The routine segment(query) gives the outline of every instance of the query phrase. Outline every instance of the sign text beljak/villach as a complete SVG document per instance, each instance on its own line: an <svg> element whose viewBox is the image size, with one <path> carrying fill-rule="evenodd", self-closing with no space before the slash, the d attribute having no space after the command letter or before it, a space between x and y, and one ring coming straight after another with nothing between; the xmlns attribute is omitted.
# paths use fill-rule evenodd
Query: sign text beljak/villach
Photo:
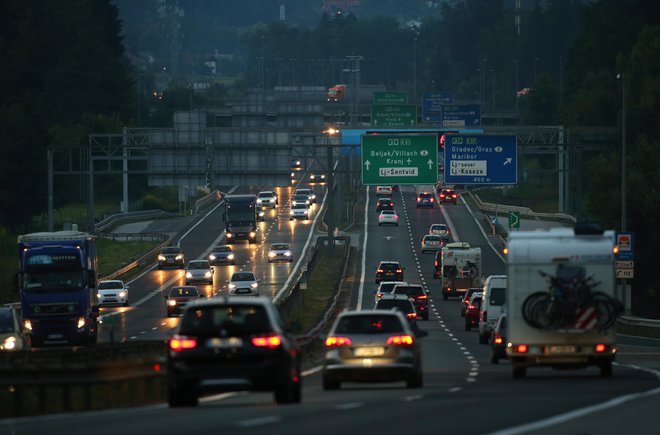
<svg viewBox="0 0 660 435"><path fill-rule="evenodd" d="M372 150L370 153L370 157L392 157L396 158L401 157L415 157L419 156L418 151L414 150L413 151L407 150L396 150Z"/></svg>

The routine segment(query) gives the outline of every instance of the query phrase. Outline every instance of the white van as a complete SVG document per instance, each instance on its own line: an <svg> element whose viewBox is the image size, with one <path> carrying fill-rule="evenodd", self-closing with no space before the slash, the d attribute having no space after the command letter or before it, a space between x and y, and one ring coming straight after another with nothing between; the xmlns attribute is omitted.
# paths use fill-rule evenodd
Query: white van
<svg viewBox="0 0 660 435"><path fill-rule="evenodd" d="M484 344L488 344L490 336L496 325L498 320L504 309L507 284L507 275L491 275L485 281L483 289L483 297L479 315L479 343Z"/></svg>

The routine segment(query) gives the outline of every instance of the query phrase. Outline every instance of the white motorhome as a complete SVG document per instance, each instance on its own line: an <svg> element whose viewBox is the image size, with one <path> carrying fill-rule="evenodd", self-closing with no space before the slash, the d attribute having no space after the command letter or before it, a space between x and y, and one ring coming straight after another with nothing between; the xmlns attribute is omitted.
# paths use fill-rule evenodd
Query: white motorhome
<svg viewBox="0 0 660 435"><path fill-rule="evenodd" d="M601 376L610 376L617 349L615 341L615 319L621 312L621 305L615 298L615 274L614 263L615 233L590 226L576 226L576 230L565 228L554 228L546 231L512 232L508 238L506 311L508 318L507 355L513 367L513 378L523 378L529 366L549 366L555 368L581 368L591 365L599 366Z"/></svg>
<svg viewBox="0 0 660 435"><path fill-rule="evenodd" d="M440 277L442 281L441 290L445 301L451 296L462 297L469 288L474 287L482 287L482 282L481 273L482 269L481 248L477 247L471 247L469 243L465 242L448 243L441 251L440 260Z"/></svg>
<svg viewBox="0 0 660 435"><path fill-rule="evenodd" d="M483 290L483 298L479 315L479 344L487 344L496 325L499 318L503 312L506 299L507 275L491 275L485 279Z"/></svg>

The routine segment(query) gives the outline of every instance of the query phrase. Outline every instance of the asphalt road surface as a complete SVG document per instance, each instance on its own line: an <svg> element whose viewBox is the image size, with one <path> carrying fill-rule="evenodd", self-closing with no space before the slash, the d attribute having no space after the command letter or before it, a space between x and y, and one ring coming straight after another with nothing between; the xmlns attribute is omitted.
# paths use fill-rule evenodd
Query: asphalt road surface
<svg viewBox="0 0 660 435"><path fill-rule="evenodd" d="M379 260L398 260L406 267L405 279L410 282L420 282L430 290L432 309L430 320L419 323L430 334L423 339L424 388L407 390L404 383L380 384L344 383L339 391L323 392L318 370L311 370L304 375L303 403L295 405L276 406L271 393L234 393L205 397L197 408L170 409L164 404L135 408L0 421L0 433L16 434L75 433L95 434L138 433L168 434L173 433L308 434L361 434L550 433L565 434L658 433L655 411L660 404L660 340L620 337L620 353L612 378L601 378L597 368L569 371L555 371L549 368L531 368L524 379L513 380L509 363L490 364L490 347L478 344L477 331L465 331L456 300L442 301L439 281L432 278L433 254L420 254L419 243L432 223L448 223L454 238L481 247L486 275L504 273L504 263L464 202L430 209L416 209L414 189L404 187L393 196L401 222L398 227L377 225L373 188L367 196L365 228L357 228L364 251L362 278L355 288L350 303L353 308L372 308L374 301L374 273ZM182 282L182 272L152 270L131 284L132 298L136 305L128 309L104 310L104 314L119 312L116 333L121 340L162 338L178 320L165 318L165 307L160 293L164 287ZM262 280L262 294L273 294L285 281L291 265L267 265L263 246L251 246L239 245L238 266L218 266L214 285L206 288L207 293L223 292L224 281L232 270L247 268L257 271ZM181 241L189 259L201 257L217 241L222 230L221 211L215 210ZM305 223L290 224L287 217L262 224L266 242L287 241L293 244L295 253L299 253L309 234ZM286 191L279 197L286 202Z"/></svg>

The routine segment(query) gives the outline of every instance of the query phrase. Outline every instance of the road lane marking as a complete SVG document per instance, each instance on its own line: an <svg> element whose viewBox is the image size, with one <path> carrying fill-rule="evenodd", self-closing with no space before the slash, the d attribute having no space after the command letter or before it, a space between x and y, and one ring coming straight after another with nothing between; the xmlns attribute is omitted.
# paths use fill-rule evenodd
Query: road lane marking
<svg viewBox="0 0 660 435"><path fill-rule="evenodd" d="M403 398L403 401L408 402L410 402L422 399L424 396L420 394L416 394L418 395L407 396Z"/></svg>
<svg viewBox="0 0 660 435"><path fill-rule="evenodd" d="M243 427L252 427L259 426L267 424L277 423L281 421L281 418L277 416L268 416L264 417L256 418L253 419L243 420L236 422L236 426Z"/></svg>
<svg viewBox="0 0 660 435"><path fill-rule="evenodd" d="M453 387L448 390L449 393L453 393L460 392L462 389L462 387Z"/></svg>
<svg viewBox="0 0 660 435"><path fill-rule="evenodd" d="M365 196L364 219L364 237L362 249L361 272L360 283L358 291L358 298L356 306L356 310L362 310L362 301L364 290L366 267L367 239L368 241L368 220L369 198L369 188L365 189Z"/></svg>
<svg viewBox="0 0 660 435"><path fill-rule="evenodd" d="M350 403L339 404L332 407L336 410L349 410L359 408L364 406L364 402L348 402Z"/></svg>

